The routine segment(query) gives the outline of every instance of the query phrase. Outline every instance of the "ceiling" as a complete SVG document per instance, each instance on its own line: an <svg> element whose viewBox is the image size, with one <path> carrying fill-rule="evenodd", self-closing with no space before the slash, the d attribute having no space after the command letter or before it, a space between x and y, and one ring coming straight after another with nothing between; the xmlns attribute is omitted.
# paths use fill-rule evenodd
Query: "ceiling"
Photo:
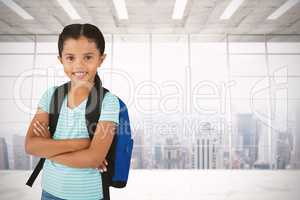
<svg viewBox="0 0 300 200"><path fill-rule="evenodd" d="M232 34L300 34L300 3L297 4L276 20L265 20L269 15L286 2L286 0L246 0L228 21L219 19L225 9L232 0L189 0L182 20L172 20L172 14L175 0L126 0L129 20L119 20L116 14L113 4L111 0L69 0L82 18L81 20L71 20L65 11L59 5L56 0L13 0L34 17L34 20L25 20L10 9L0 1L0 34L58 34L65 25L72 23L92 23L96 25L101 29L103 33L126 34L142 34L146 33L161 34L212 34L223 35L227 33Z"/></svg>

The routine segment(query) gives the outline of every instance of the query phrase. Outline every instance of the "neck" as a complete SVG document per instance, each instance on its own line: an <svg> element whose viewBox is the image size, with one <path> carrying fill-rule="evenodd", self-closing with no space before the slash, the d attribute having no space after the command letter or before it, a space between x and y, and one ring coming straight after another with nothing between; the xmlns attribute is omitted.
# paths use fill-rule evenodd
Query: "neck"
<svg viewBox="0 0 300 200"><path fill-rule="evenodd" d="M93 86L93 84L89 83L89 82L85 84L75 84L72 82L71 81L71 86L70 93L75 96L79 97L83 97L88 96Z"/></svg>

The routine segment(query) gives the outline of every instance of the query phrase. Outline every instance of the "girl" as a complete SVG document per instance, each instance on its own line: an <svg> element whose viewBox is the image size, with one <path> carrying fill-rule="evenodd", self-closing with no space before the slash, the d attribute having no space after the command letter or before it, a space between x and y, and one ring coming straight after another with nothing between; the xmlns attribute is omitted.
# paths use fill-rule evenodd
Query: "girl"
<svg viewBox="0 0 300 200"><path fill-rule="evenodd" d="M107 163L105 157L109 149L113 139L118 122L119 105L117 97L108 91L103 99L100 117L92 140L90 141L86 125L85 116L86 103L90 92L96 79L100 80L97 71L105 58L106 54L104 54L105 46L104 38L101 32L96 26L89 24L72 24L65 27L59 36L58 43L59 60L63 66L65 74L70 78L71 87L63 102L54 136L51 139L48 124L50 103L52 96L56 87L49 87L42 96L39 102L37 111L30 125L26 135L25 144L25 148L27 153L32 155L46 158L43 169L42 180L42 200L55 200L59 199L78 200L98 200L103 198L101 175L98 170L105 171Z"/></svg>

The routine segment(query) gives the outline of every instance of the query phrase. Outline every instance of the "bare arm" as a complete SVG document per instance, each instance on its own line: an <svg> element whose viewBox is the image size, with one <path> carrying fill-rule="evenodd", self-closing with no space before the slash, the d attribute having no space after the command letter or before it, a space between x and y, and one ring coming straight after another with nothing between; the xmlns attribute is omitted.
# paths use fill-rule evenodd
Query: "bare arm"
<svg viewBox="0 0 300 200"><path fill-rule="evenodd" d="M83 149L88 148L90 142L89 139L70 139L56 140L48 138L38 137L33 137L29 139L30 141L27 147L26 148L26 153L36 156L41 157L48 158L52 156L59 155L59 154L71 152Z"/></svg>
<svg viewBox="0 0 300 200"><path fill-rule="evenodd" d="M49 131L45 137L39 137L34 134L34 124L38 121L42 123L47 127L48 127L48 123L49 117L48 113L38 108L38 109L32 121L31 122L26 135L25 142L25 150L27 154L30 154L36 156L47 158L64 153L66 153L84 149L89 147L90 145L90 139L71 139L55 140L51 138L50 137L50 133Z"/></svg>
<svg viewBox="0 0 300 200"><path fill-rule="evenodd" d="M98 122L94 137L90 144L89 148L75 152L67 153L47 158L58 163L66 165L70 167L79 168L96 168L104 162L107 154L112 143L113 139L116 129L116 124L113 122L105 121Z"/></svg>

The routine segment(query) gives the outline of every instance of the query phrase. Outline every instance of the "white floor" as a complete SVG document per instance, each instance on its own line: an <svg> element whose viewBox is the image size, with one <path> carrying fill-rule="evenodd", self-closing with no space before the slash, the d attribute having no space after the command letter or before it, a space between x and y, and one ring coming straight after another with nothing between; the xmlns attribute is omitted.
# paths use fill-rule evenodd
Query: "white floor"
<svg viewBox="0 0 300 200"><path fill-rule="evenodd" d="M173 199L178 200L187 199L192 200L247 200L298 200L300 195L300 171L243 171L237 170L233 171L227 170L208 170L204 171L188 170L132 170L130 176L128 184L125 189L111 189L111 200L169 200ZM40 175L32 189L24 184L31 173L28 171L0 171L0 200L31 200L40 199L41 190L40 185Z"/></svg>

